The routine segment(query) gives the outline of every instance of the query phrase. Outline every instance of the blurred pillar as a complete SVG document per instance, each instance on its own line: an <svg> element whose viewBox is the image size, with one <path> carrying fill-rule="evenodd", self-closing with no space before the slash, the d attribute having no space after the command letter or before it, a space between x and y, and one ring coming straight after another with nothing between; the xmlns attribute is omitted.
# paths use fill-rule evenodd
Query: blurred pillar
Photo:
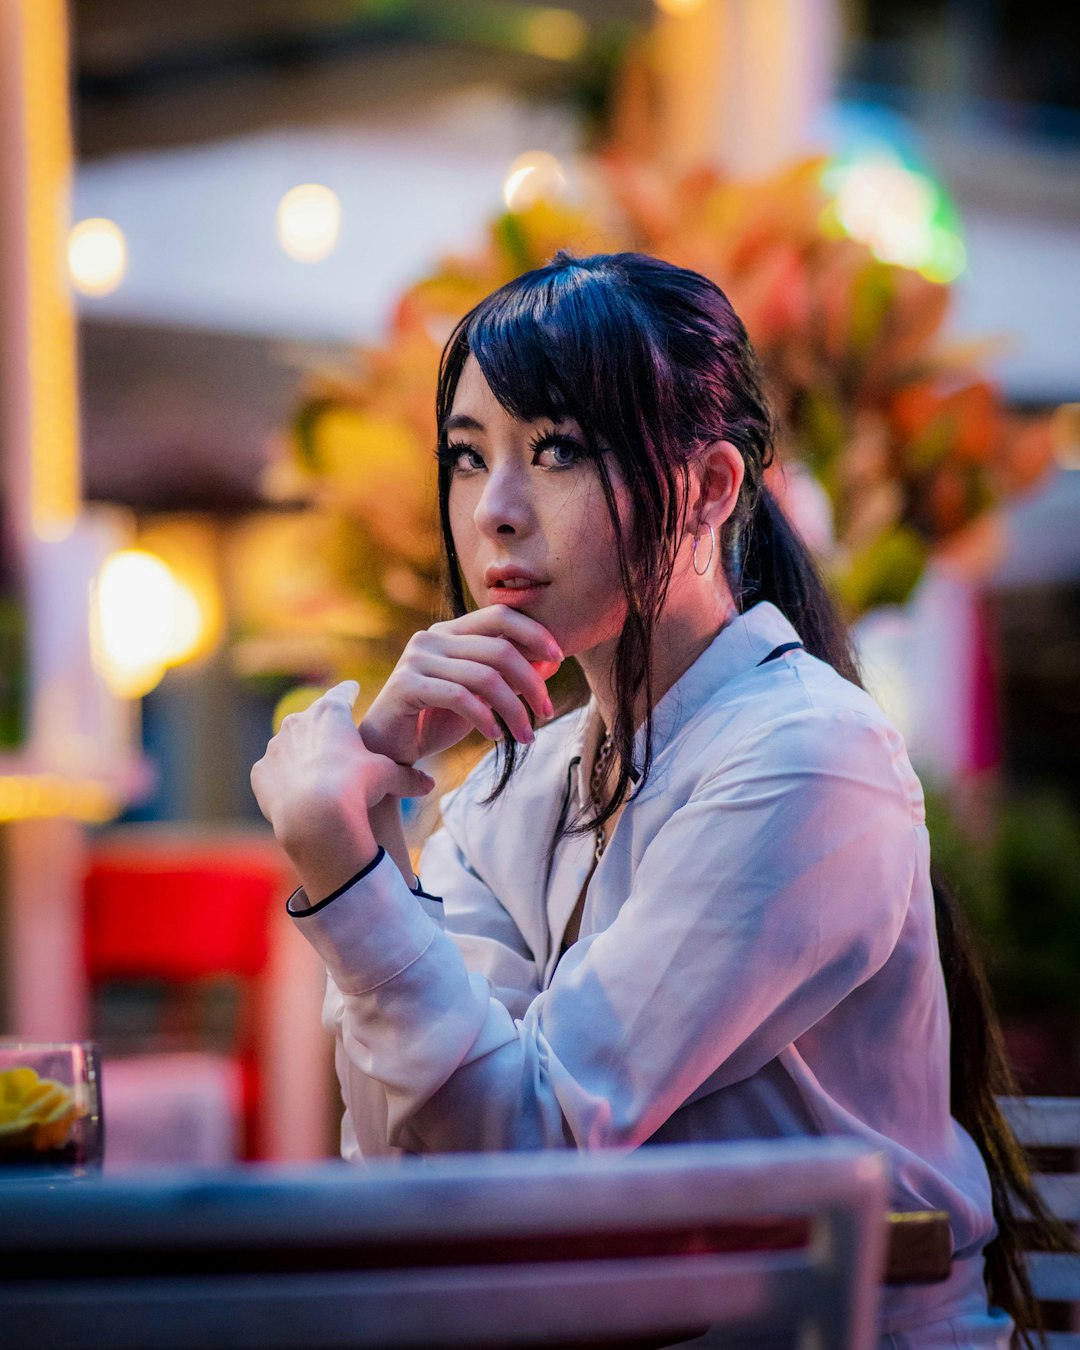
<svg viewBox="0 0 1080 1350"><path fill-rule="evenodd" d="M720 166L739 176L764 175L813 148L810 138L816 117L832 95L839 36L838 0L667 0L657 0L659 12L655 37L658 68L662 159L681 171L705 164Z"/></svg>
<svg viewBox="0 0 1080 1350"><path fill-rule="evenodd" d="M0 375L3 391L0 419L4 453L7 514L17 547L26 550L29 535L46 541L67 537L76 523L80 503L75 320L66 275L65 256L72 168L66 5L64 0L0 0L0 324Z"/></svg>
<svg viewBox="0 0 1080 1350"><path fill-rule="evenodd" d="M80 501L75 320L66 280L65 255L71 168L66 0L0 0L0 448L3 460L4 543L21 577L24 598L30 606L39 552L69 538L78 522ZM7 1030L40 1039L77 1037L85 1031L85 1002L81 955L81 829L72 821L58 816L9 824L5 850ZM34 743L40 738L40 714L34 708L27 748L0 764L0 771L40 780L52 766L35 761ZM39 662L31 625L31 680Z"/></svg>
<svg viewBox="0 0 1080 1350"><path fill-rule="evenodd" d="M5 864L7 899L7 1032L22 1038L48 1041L80 1039L88 1035L89 1011L83 952L82 889L86 863L84 829L75 821L59 817L19 821L6 826Z"/></svg>

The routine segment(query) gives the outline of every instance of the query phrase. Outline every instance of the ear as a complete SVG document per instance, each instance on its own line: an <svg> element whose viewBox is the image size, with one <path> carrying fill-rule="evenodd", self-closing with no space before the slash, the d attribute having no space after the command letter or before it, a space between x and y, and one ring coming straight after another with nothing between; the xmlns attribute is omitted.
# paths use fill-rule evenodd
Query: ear
<svg viewBox="0 0 1080 1350"><path fill-rule="evenodd" d="M711 525L717 532L735 510L744 477L745 465L739 450L728 441L711 442L696 462L700 490L694 514L696 520L695 531Z"/></svg>

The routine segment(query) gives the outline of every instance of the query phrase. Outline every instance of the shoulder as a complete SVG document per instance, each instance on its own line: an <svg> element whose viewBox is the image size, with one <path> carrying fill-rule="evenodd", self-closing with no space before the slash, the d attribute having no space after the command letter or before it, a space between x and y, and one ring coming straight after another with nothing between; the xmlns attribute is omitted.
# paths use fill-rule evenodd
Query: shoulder
<svg viewBox="0 0 1080 1350"><path fill-rule="evenodd" d="M830 666L801 651L787 661L751 673L727 701L712 700L705 706L695 738L710 745L712 751L703 776L711 783L729 783L734 779L769 780L815 790L830 780L888 793L904 803L918 820L922 817L922 789L910 764L901 733L869 694L838 675Z"/></svg>

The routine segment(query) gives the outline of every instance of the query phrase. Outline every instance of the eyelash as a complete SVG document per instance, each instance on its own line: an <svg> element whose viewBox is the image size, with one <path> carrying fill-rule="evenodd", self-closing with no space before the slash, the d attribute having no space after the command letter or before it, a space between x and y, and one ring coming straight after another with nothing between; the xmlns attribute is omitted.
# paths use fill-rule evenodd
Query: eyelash
<svg viewBox="0 0 1080 1350"><path fill-rule="evenodd" d="M587 454L586 448L574 438L564 433L542 432L531 438L529 447L534 457L546 449L564 447L573 451L575 457L569 464L557 465L551 471L565 471L575 467L585 459ZM467 452L479 456L479 452L469 442L449 441L440 444L435 452L436 458L440 464L449 466L452 470L458 467L457 461L462 454Z"/></svg>

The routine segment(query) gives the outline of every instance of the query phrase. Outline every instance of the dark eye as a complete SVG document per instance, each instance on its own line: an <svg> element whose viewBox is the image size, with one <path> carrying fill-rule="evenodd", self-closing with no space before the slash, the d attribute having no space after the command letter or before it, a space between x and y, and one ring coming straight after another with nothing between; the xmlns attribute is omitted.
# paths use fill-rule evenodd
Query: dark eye
<svg viewBox="0 0 1080 1350"><path fill-rule="evenodd" d="M440 464L447 464L452 470L469 472L484 467L483 459L477 450L468 443L460 442L447 442L440 445L435 454Z"/></svg>
<svg viewBox="0 0 1080 1350"><path fill-rule="evenodd" d="M542 466L555 469L567 469L577 466L586 456L587 452L582 444L566 434L546 433L535 438L531 443L534 462L539 461L541 455L548 457Z"/></svg>

